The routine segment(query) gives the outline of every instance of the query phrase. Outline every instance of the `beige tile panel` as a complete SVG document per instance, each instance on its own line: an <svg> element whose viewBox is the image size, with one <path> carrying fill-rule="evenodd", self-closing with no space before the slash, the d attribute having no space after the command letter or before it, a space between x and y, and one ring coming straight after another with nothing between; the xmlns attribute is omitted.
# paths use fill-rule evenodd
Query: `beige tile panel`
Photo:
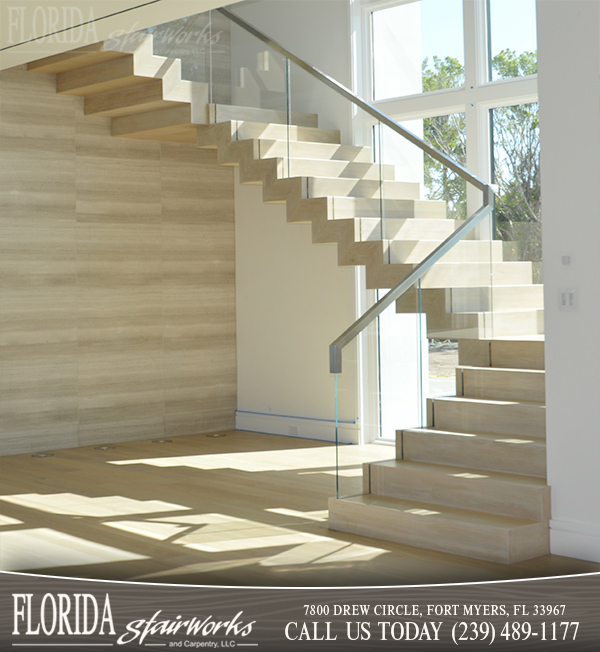
<svg viewBox="0 0 600 652"><path fill-rule="evenodd" d="M0 166L0 352L0 450L4 454L165 436L165 412L171 432L190 434L232 427L236 402L233 195L233 172L216 166L216 152L196 150L195 146L111 138L109 119L83 116L83 98L56 95L54 76L12 70L0 75L0 148L4 154Z"/></svg>

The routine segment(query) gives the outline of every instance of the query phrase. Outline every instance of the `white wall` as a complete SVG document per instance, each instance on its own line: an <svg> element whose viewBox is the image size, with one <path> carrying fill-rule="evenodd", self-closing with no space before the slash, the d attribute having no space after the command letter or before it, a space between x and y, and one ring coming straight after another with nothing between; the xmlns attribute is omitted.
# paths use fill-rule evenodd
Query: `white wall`
<svg viewBox="0 0 600 652"><path fill-rule="evenodd" d="M238 361L238 428L287 435L295 435L334 440L334 377L329 373L328 345L356 319L356 269L337 267L337 248L333 245L313 245L310 225L290 225L286 223L285 206L263 204L261 187L236 185L236 238ZM346 0L266 0L238 4L233 11L296 54L347 86L351 85L351 66L348 4ZM350 138L350 104L293 67L291 84L293 111L318 112L320 127L342 128L347 143ZM356 356L356 347L351 345L344 353L339 405L340 433L342 441L357 443L359 402ZM254 65L257 45L232 37L232 59L234 68Z"/></svg>
<svg viewBox="0 0 600 652"><path fill-rule="evenodd" d="M240 0L171 0L153 3L148 0L53 0L49 2L32 2L28 0L0 0L0 48L7 48L0 51L0 69L9 68L47 56L101 41L117 34L124 34L187 16L204 12L219 6L233 4ZM45 38L38 38L76 25L83 26Z"/></svg>
<svg viewBox="0 0 600 652"><path fill-rule="evenodd" d="M551 549L553 553L600 562L600 427L599 423L600 331L600 210L598 195L600 179L600 2L586 0L538 0L539 83L543 193L543 233L546 316L546 350L548 478L552 494ZM576 288L578 302L574 311L558 310L558 293L561 288ZM570 256L570 265L563 264L562 256Z"/></svg>
<svg viewBox="0 0 600 652"><path fill-rule="evenodd" d="M356 319L355 294L355 269L337 266L337 249L335 245L313 245L310 224L287 224L285 205L262 203L262 186L238 184L237 169L235 186L238 406L237 427L242 430L334 440L334 378L329 372L328 346ZM352 345L344 352L343 371L340 377L340 401L341 441L358 443L357 411L358 407L356 349Z"/></svg>

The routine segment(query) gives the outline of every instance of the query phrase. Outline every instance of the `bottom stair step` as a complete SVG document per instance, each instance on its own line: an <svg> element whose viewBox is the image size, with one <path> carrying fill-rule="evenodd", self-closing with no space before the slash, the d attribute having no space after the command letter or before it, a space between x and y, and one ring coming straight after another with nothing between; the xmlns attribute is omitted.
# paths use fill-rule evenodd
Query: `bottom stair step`
<svg viewBox="0 0 600 652"><path fill-rule="evenodd" d="M427 549L501 563L514 563L549 554L549 542L548 525L544 523L425 503L371 494L329 500L329 529L361 535Z"/></svg>

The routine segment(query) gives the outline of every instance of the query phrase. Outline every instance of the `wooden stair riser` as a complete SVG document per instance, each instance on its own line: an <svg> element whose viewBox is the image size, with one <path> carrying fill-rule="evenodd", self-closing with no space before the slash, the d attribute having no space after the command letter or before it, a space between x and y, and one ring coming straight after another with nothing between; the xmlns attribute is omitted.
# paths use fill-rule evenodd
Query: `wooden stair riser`
<svg viewBox="0 0 600 652"><path fill-rule="evenodd" d="M336 178L320 178L313 173L309 178L309 192L311 197L325 196L362 198L379 200L379 196L382 192L386 198L383 202L385 203L389 200L420 200L420 190L418 184L390 181L369 180ZM292 162L291 171L294 167Z"/></svg>
<svg viewBox="0 0 600 652"><path fill-rule="evenodd" d="M340 194L349 194L358 181L358 176L351 179L351 173L362 174L365 178L374 177L376 170L374 165L363 163L347 163L335 160L321 160L297 159L286 154L279 156L271 156L261 155L260 146L261 141L252 140L248 141L237 141L224 148L227 154L220 158L220 162L232 164L241 164L242 157L247 162L249 172L253 160L257 162L261 160L276 160L280 162L278 178L301 177L311 178L310 189L310 196L326 196ZM411 184L404 184L398 187L400 192L410 199L412 195L418 196ZM263 181L259 178L251 179L249 174L244 177L244 182ZM248 149L233 149L234 144L240 146L248 143ZM322 188L327 185L327 192ZM370 192L367 186L365 193ZM357 191L362 190L360 184Z"/></svg>
<svg viewBox="0 0 600 652"><path fill-rule="evenodd" d="M493 291L492 287L485 291L482 287L467 288L463 287L453 288L438 288L423 288L420 295L415 289L409 291L396 301L396 310L400 313L417 313L419 309L427 315L427 330L429 338L444 339L484 339L494 337L508 337L543 333L544 321L543 309L484 312L494 301L488 297ZM460 297L472 290L473 302L468 305L474 312L464 312L454 310L457 303L464 308L465 302L454 302L456 296ZM523 285L510 287L513 293L518 294L521 289L528 290L533 286ZM496 268L503 271L505 263L497 263ZM461 242L462 245L474 244L471 242ZM479 304L474 301L478 296L481 300ZM481 312L475 312L479 308Z"/></svg>
<svg viewBox="0 0 600 652"><path fill-rule="evenodd" d="M485 432L508 436L512 435L537 438L545 438L545 405L538 403L531 403L443 397L428 400L428 425L438 429L467 432Z"/></svg>
<svg viewBox="0 0 600 652"><path fill-rule="evenodd" d="M235 120L239 121L260 122L278 125L284 129L313 128L318 128L318 116L313 114L294 112L289 116L291 123L288 127L288 114L284 107L281 110L249 106L239 106L220 104L209 104L209 123L221 123ZM293 137L286 133L284 140Z"/></svg>
<svg viewBox="0 0 600 652"><path fill-rule="evenodd" d="M403 459L428 463L458 466L540 477L546 477L546 448L544 440L500 435L492 435L422 429L397 431L397 456Z"/></svg>
<svg viewBox="0 0 600 652"><path fill-rule="evenodd" d="M108 60L103 60L87 65L66 70L57 74L57 92L84 96L123 88L147 82L149 78L164 78L167 93L177 85L190 86L192 82L181 80L181 60L153 55L153 40L151 35L146 35L131 53ZM114 44L116 50L119 46L119 42L116 38Z"/></svg>
<svg viewBox="0 0 600 652"><path fill-rule="evenodd" d="M349 498L329 501L329 529L391 541L402 544L504 564L515 563L549 553L548 527L542 523L507 521L497 517L497 520L480 515L424 504L401 502L387 504L383 501L370 502Z"/></svg>
<svg viewBox="0 0 600 652"><path fill-rule="evenodd" d="M378 186L378 182L359 182L355 180L335 179L326 179L311 177L289 177L287 160L277 159L282 162L277 168L277 174L267 178L263 177L265 188L264 196L267 201L285 201L288 197L288 181L299 178L302 182L302 198L333 197L333 208L337 215L336 203L337 198L355 198L360 199L360 192L367 199L371 198L372 190L368 185L372 183ZM412 184L403 184L396 182L388 182L394 185L395 191L399 197L404 196L407 203L403 206L403 212L411 212L410 202L414 202L413 213L420 209L415 200L410 199L409 195L413 194ZM257 176L249 176L253 180L258 180ZM259 165L255 166L260 169Z"/></svg>
<svg viewBox="0 0 600 652"><path fill-rule="evenodd" d="M445 202L407 199L394 199L386 200L383 204L377 199L334 196L333 201L333 208L337 218L358 217L371 217L383 219L383 221L399 219L445 219L446 215Z"/></svg>
<svg viewBox="0 0 600 652"><path fill-rule="evenodd" d="M482 263L438 263L422 277L421 284L422 289L435 288L462 287L479 287L489 280L489 265ZM412 269L412 265L394 265L390 264L376 271L367 270L367 289L391 288L403 279ZM523 262L503 262L496 265L495 277L501 284L527 284L531 279L531 264Z"/></svg>
<svg viewBox="0 0 600 652"><path fill-rule="evenodd" d="M137 85L127 88L89 95L85 99L83 112L87 115L94 115L106 117L114 117L163 108L176 105L166 100L163 95L163 86L161 80L152 80L146 83Z"/></svg>
<svg viewBox="0 0 600 652"><path fill-rule="evenodd" d="M476 240L465 240L458 243L446 254L441 258L439 262L485 262L489 263L491 250L493 262L498 263L502 262L502 243ZM441 244L442 240L434 240L428 241L424 239L419 241L399 240L391 244L391 262L400 264L407 263L420 263Z"/></svg>
<svg viewBox="0 0 600 652"><path fill-rule="evenodd" d="M500 313L454 314L448 313L442 314L436 319L434 314L428 312L424 309L427 314L427 333L429 338L438 339L482 339L495 336L502 337L524 336L543 332L544 324L544 311L525 311ZM415 308L410 312L416 312Z"/></svg>
<svg viewBox="0 0 600 652"><path fill-rule="evenodd" d="M232 140L260 139L285 141L289 139L293 141L300 141L335 144L340 145L340 134L339 130L326 129L298 126L293 125L289 126L282 124L270 124L248 121L234 121L234 126Z"/></svg>
<svg viewBox="0 0 600 652"><path fill-rule="evenodd" d="M523 310L527 309L544 310L543 285L509 286L500 286L495 281L490 287L455 289L449 291L448 297L449 309L453 312L493 311L498 312Z"/></svg>
<svg viewBox="0 0 600 652"><path fill-rule="evenodd" d="M436 503L459 508L543 522L549 520L549 490L543 479L449 466L442 466L403 461L399 462L371 464L369 469L371 493L428 503Z"/></svg>
<svg viewBox="0 0 600 652"><path fill-rule="evenodd" d="M289 156L290 160L290 176L305 176L320 177L330 179L347 179L376 182L380 181L382 176L384 181L394 181L395 175L395 168L390 165L382 166L372 163L368 163L330 159L298 158L293 152L294 148L290 148ZM413 186L410 191L406 190L407 198L419 198L420 191L417 184L405 184L405 187ZM340 188L337 188L335 194L339 194ZM265 153L260 157L265 158ZM283 154L287 158L289 154Z"/></svg>
<svg viewBox="0 0 600 652"><path fill-rule="evenodd" d="M544 353L544 342L542 337L537 340L501 340L459 341L459 365L464 366L491 367L518 369L532 369L543 370L545 362Z"/></svg>
<svg viewBox="0 0 600 652"><path fill-rule="evenodd" d="M194 143L196 139L196 128L194 123L203 118L199 116L193 117L191 105L183 105L146 112L138 114L117 117L112 119L112 133L114 137Z"/></svg>
<svg viewBox="0 0 600 652"><path fill-rule="evenodd" d="M496 368L486 368L462 366L457 368L457 395L476 398L521 401L545 402L545 372L541 370L531 370Z"/></svg>
<svg viewBox="0 0 600 652"><path fill-rule="evenodd" d="M130 55L125 52L114 51L106 48L105 43L100 42L48 57L37 61L31 62L27 65L28 70L38 72L55 74L79 68L85 67L94 63L99 63Z"/></svg>
<svg viewBox="0 0 600 652"><path fill-rule="evenodd" d="M314 160L318 163L325 161L336 161L336 165L350 166L355 163L372 165L372 152L370 148L346 145L293 140L294 141L280 140L257 139L259 158L280 157L285 158L290 157L301 160Z"/></svg>
<svg viewBox="0 0 600 652"><path fill-rule="evenodd" d="M84 95L109 91L147 82L146 78L136 75L133 57L129 56L112 60L95 63L85 67L58 73L57 78L57 93Z"/></svg>
<svg viewBox="0 0 600 652"><path fill-rule="evenodd" d="M442 241L452 234L458 224L456 221L443 219L397 219L387 218L383 220L376 217L360 217L360 226L361 240L397 240L404 239L412 241L416 241L421 239Z"/></svg>

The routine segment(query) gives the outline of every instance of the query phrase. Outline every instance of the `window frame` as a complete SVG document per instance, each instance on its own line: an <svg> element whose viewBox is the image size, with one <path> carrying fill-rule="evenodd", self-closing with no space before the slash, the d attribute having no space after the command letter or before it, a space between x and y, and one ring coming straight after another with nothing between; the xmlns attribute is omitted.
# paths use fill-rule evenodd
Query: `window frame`
<svg viewBox="0 0 600 652"><path fill-rule="evenodd" d="M457 113L465 113L467 137L467 168L487 182L491 181L492 156L490 124L490 110L494 108L538 101L537 75L490 81L489 76L490 59L489 6L488 0L463 0L465 86L381 100L373 101L372 12L421 0L353 0L353 10L354 42L356 50L354 54L355 68L354 79L359 95L370 98L370 103L398 122ZM480 205L480 193L472 188L468 190L468 213L473 213Z"/></svg>
<svg viewBox="0 0 600 652"><path fill-rule="evenodd" d="M490 61L489 5L487 0L463 0L465 86L376 101L373 98L372 24L371 13L377 10L421 0L350 0L351 12L350 17L353 48L353 82L356 92L374 106L398 122L459 113L465 113L467 168L486 182L491 183L493 148L491 126L491 110L495 108L539 101L537 75L491 81L489 73ZM377 374L364 350L361 356L362 411L365 415L377 413L377 406L371 404L372 396L364 387L375 386ZM355 121L355 144L370 144L370 134L376 121L368 118ZM467 212L470 216L482 205L482 193L467 183ZM486 239L492 236L493 225L487 220L485 224L478 227L474 236ZM376 430L361 433L364 441L379 440L381 423ZM373 290L363 291L365 304L371 306L375 299Z"/></svg>

